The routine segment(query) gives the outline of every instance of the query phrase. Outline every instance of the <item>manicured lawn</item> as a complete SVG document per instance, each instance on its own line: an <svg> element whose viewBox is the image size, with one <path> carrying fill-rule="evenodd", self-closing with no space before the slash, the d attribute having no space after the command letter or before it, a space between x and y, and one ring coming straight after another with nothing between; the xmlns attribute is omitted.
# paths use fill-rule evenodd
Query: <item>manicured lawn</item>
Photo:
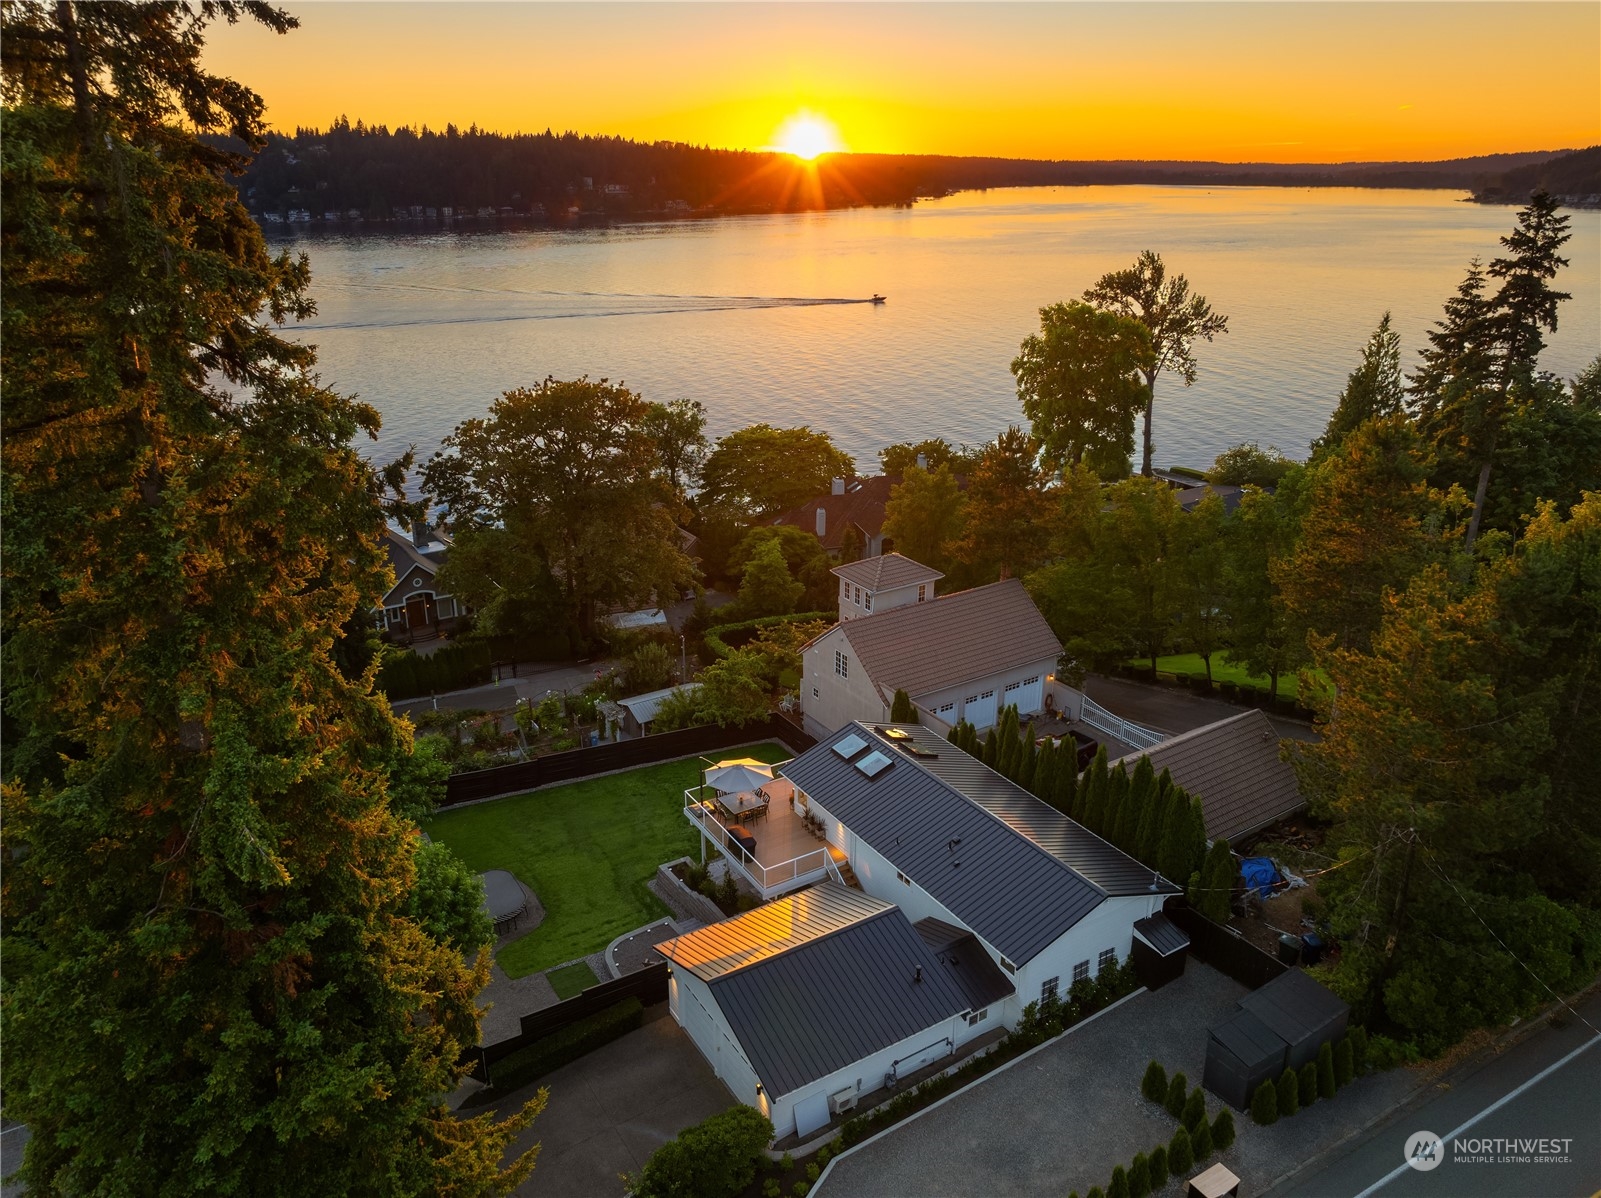
<svg viewBox="0 0 1601 1198"><path fill-rule="evenodd" d="M549 972L547 976L560 1000L564 1000L574 997L585 989L598 983L598 979L587 963L579 962L572 965Z"/></svg>
<svg viewBox="0 0 1601 1198"><path fill-rule="evenodd" d="M1267 676L1250 676L1242 666L1229 663L1222 654L1213 654L1211 672L1214 683L1231 682L1257 686L1265 690L1269 684ZM1157 667L1159 673L1188 674L1205 672L1205 664L1198 654L1158 656ZM1279 677L1278 694L1291 699L1298 698L1298 679L1294 673ZM1149 658L1142 658L1128 663L1142 668L1149 666Z"/></svg>
<svg viewBox="0 0 1601 1198"><path fill-rule="evenodd" d="M509 869L535 891L547 914L539 928L502 948L496 960L509 977L519 977L604 949L617 936L669 914L646 886L661 863L695 851L697 837L682 813L684 789L697 784L701 763L689 759L587 780L435 815L426 825L431 836L446 843L474 870ZM752 757L773 763L794 756L786 747L771 743L721 751L714 758Z"/></svg>

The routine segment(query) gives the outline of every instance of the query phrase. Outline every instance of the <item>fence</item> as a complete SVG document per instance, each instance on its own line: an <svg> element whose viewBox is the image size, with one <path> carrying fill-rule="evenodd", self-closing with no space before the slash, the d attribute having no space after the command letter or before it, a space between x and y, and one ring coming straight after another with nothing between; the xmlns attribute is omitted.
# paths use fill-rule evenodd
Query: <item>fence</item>
<svg viewBox="0 0 1601 1198"><path fill-rule="evenodd" d="M630 998L638 998L643 1005L650 1006L666 1001L668 996L668 965L658 963L616 979L591 986L573 998L522 1017L520 1034L470 1051L466 1055L473 1065L471 1076L486 1084L490 1081L492 1065L509 1055L570 1025Z"/></svg>
<svg viewBox="0 0 1601 1198"><path fill-rule="evenodd" d="M1226 927L1214 922L1183 903L1169 902L1164 912L1191 940L1191 952L1198 959L1253 990L1282 975L1289 968L1275 957L1252 944Z"/></svg>
<svg viewBox="0 0 1601 1198"><path fill-rule="evenodd" d="M816 739L777 715L732 728L702 726L541 756L525 762L453 775L448 779L442 805L446 806L530 790L557 783L713 751L764 740L778 740L797 753L813 746Z"/></svg>
<svg viewBox="0 0 1601 1198"><path fill-rule="evenodd" d="M1137 749L1148 749L1165 740L1164 736L1118 717L1087 697L1083 698L1081 717L1082 722Z"/></svg>

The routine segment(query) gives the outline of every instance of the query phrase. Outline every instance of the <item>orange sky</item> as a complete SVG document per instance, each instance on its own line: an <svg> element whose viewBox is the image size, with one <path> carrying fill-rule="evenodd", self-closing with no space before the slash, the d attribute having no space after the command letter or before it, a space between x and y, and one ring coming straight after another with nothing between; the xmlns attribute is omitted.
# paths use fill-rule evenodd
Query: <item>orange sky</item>
<svg viewBox="0 0 1601 1198"><path fill-rule="evenodd" d="M326 124L340 114L372 123L605 133L743 148L770 147L783 121L802 108L831 119L848 150L1060 158L1172 158L1295 162L1442 158L1501 151L1563 148L1601 143L1601 3L680 4L288 3L303 27L282 39L256 26L212 31L207 65L258 89L276 128Z"/></svg>

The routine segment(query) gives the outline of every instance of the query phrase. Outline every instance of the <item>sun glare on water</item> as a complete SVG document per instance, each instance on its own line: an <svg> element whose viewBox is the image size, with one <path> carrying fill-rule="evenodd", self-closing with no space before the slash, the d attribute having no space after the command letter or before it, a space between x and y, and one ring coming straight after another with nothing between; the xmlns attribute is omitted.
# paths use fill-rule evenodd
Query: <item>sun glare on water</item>
<svg viewBox="0 0 1601 1198"><path fill-rule="evenodd" d="M776 134L773 149L806 160L812 160L823 154L843 151L845 147L835 126L826 118L804 111L787 118Z"/></svg>

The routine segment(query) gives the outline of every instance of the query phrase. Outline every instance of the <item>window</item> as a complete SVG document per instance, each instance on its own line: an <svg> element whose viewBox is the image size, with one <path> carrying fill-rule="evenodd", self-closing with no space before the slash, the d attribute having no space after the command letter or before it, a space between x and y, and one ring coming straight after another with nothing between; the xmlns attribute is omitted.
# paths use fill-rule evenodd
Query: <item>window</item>
<svg viewBox="0 0 1601 1198"><path fill-rule="evenodd" d="M860 586L854 588L854 603L859 607L862 603L862 592Z"/></svg>
<svg viewBox="0 0 1601 1198"><path fill-rule="evenodd" d="M896 875L899 881L909 886L912 884L910 879L901 871L898 870Z"/></svg>
<svg viewBox="0 0 1601 1198"><path fill-rule="evenodd" d="M870 592L865 595L864 603L864 607L867 612L871 612L873 604L873 596Z"/></svg>
<svg viewBox="0 0 1601 1198"><path fill-rule="evenodd" d="M926 600L927 587L925 583L918 586L917 602L921 603Z"/></svg>
<svg viewBox="0 0 1601 1198"><path fill-rule="evenodd" d="M812 691L814 699L820 697L818 688L814 687Z"/></svg>
<svg viewBox="0 0 1601 1198"><path fill-rule="evenodd" d="M1030 686L1037 684L1040 680L1040 676L1033 676L1033 677L1026 679L1023 685Z"/></svg>
<svg viewBox="0 0 1601 1198"><path fill-rule="evenodd" d="M988 690L981 693L979 697L981 699L993 698L995 692L992 690Z"/></svg>
<svg viewBox="0 0 1601 1198"><path fill-rule="evenodd" d="M938 714L943 715L953 714L955 707L954 702L944 704L938 708Z"/></svg>
<svg viewBox="0 0 1601 1198"><path fill-rule="evenodd" d="M842 582L842 600L848 602L851 597L851 585L847 582Z"/></svg>
<svg viewBox="0 0 1601 1198"><path fill-rule="evenodd" d="M974 1026L988 1019L988 1009L986 1008L969 1014L967 1020L969 1026Z"/></svg>
<svg viewBox="0 0 1601 1198"><path fill-rule="evenodd" d="M978 699L977 695L966 696L964 702L964 706L976 703Z"/></svg>
<svg viewBox="0 0 1601 1198"><path fill-rule="evenodd" d="M1098 958L1097 967L1097 973L1104 971L1110 966L1115 966L1117 962L1117 956L1114 949L1107 948L1101 951Z"/></svg>
<svg viewBox="0 0 1601 1198"><path fill-rule="evenodd" d="M842 651L835 650L835 671L836 675L842 678L848 677L848 657Z"/></svg>
<svg viewBox="0 0 1601 1198"><path fill-rule="evenodd" d="M1073 968L1073 981L1075 984L1089 979L1089 960L1084 960L1075 964Z"/></svg>
<svg viewBox="0 0 1601 1198"><path fill-rule="evenodd" d="M1040 999L1042 1003L1059 997L1060 987L1060 977L1052 977L1042 982Z"/></svg>
<svg viewBox="0 0 1601 1198"><path fill-rule="evenodd" d="M1022 684L1021 682L1016 682L1009 684L1004 688L1004 692L1008 694L1021 688Z"/></svg>

